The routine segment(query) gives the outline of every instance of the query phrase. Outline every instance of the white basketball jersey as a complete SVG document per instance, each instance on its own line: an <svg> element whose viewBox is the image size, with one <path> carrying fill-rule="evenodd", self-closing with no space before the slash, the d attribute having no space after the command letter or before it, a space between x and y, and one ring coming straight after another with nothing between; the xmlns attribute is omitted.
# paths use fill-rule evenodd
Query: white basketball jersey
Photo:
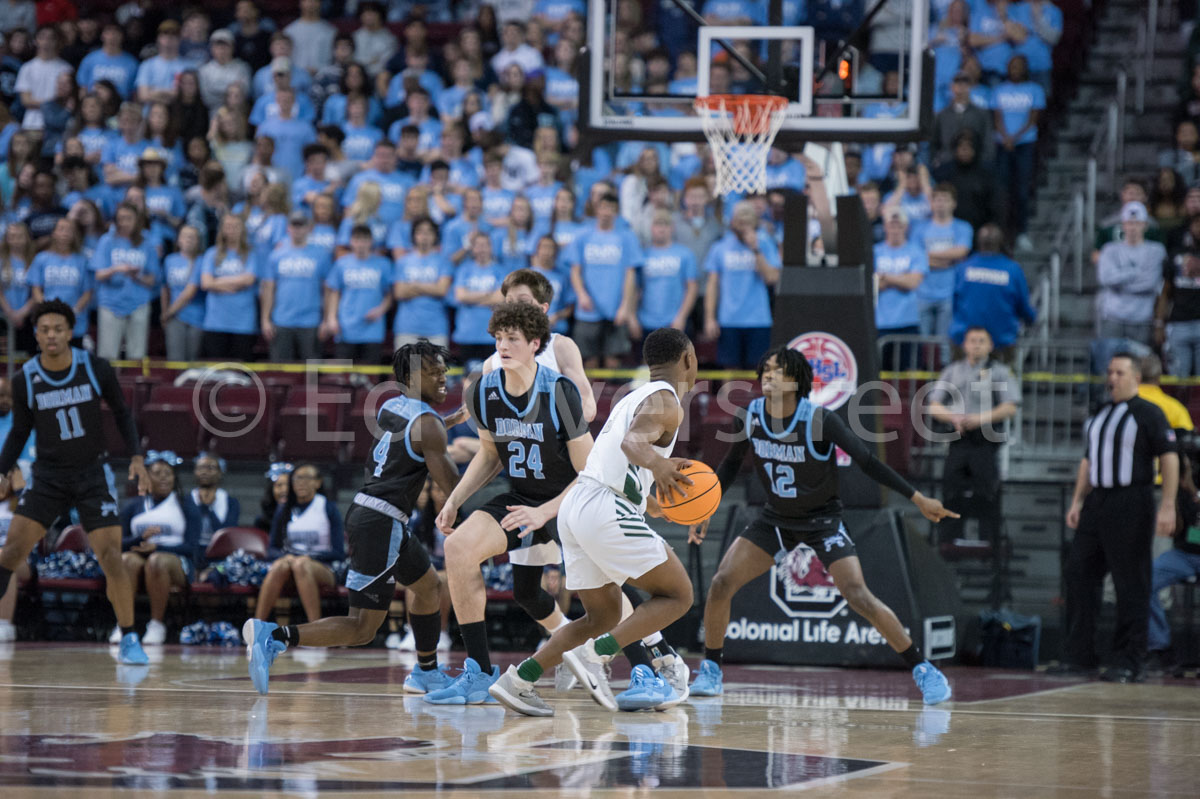
<svg viewBox="0 0 1200 799"><path fill-rule="evenodd" d="M664 381L653 381L631 392L613 407L601 431L596 439L581 476L598 481L616 493L625 497L644 511L647 497L654 482L652 473L649 469L631 464L622 449L622 443L631 426L638 408L648 396L663 390L669 391L679 400L675 387ZM655 451L667 458L673 449L678 433L677 429L669 444L664 447L654 446Z"/></svg>
<svg viewBox="0 0 1200 799"><path fill-rule="evenodd" d="M549 341L543 351L536 356L535 361L540 364L556 372L560 372L555 351L555 340L559 334L553 332ZM491 372L500 368L500 361L498 353L493 353L487 361L488 368Z"/></svg>

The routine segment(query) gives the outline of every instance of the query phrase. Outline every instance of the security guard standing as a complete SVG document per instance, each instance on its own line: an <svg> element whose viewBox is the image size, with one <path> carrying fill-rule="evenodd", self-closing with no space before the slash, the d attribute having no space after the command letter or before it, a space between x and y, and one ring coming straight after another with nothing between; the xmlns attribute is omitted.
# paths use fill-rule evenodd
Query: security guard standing
<svg viewBox="0 0 1200 799"><path fill-rule="evenodd" d="M943 487L945 505L964 515L979 518L981 538L996 547L1000 547L1000 484L999 451L1005 439L1004 423L1016 413L1020 400L1020 389L1007 366L992 359L993 341L986 328L979 326L967 329L963 342L965 358L950 364L943 371L929 396L929 413L938 421L953 427L958 437L951 441L944 466ZM963 521L949 519L940 524L941 544L949 544L962 535Z"/></svg>
<svg viewBox="0 0 1200 799"><path fill-rule="evenodd" d="M1111 398L1086 425L1086 453L1078 469L1073 501L1065 519L1068 527L1077 529L1066 566L1067 602L1067 631L1065 658L1057 673L1087 673L1097 666L1094 637L1104 575L1111 570L1117 597L1117 616L1111 666L1100 675L1106 681L1126 683L1143 680L1151 583L1151 545L1155 531L1168 536L1175 528L1179 467L1175 436L1160 408L1137 396L1141 373L1139 361L1127 353L1117 353L1108 363L1107 382ZM1162 495L1156 512L1154 494L1155 460L1157 456L1162 474Z"/></svg>

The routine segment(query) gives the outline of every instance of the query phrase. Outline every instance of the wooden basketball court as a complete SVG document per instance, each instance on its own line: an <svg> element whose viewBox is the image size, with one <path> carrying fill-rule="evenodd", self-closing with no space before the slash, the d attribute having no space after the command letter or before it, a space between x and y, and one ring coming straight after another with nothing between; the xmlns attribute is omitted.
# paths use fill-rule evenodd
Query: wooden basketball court
<svg viewBox="0 0 1200 799"><path fill-rule="evenodd" d="M943 708L924 709L908 674L902 672L729 666L724 698L692 700L666 713L610 714L578 690L560 695L544 687L557 712L551 720L520 717L497 706L435 707L400 691L413 656L374 650L304 650L286 653L273 670L270 697L258 697L247 678L244 649L149 647L150 667L117 667L114 646L92 645L0 644L0 795L6 798L56 796L112 797L171 796L378 795L402 790L407 798L448 791L463 797L494 794L698 797L781 789L816 796L926 797L1197 797L1200 787L1200 687L1194 679L1160 680L1129 686L969 668L948 669L957 699ZM620 665L613 682L625 679Z"/></svg>

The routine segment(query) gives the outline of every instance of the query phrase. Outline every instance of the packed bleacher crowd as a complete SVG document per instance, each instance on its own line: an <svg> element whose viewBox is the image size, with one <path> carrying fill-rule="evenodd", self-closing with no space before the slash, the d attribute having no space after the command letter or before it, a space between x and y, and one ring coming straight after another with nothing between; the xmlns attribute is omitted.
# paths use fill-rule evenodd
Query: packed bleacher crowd
<svg viewBox="0 0 1200 799"><path fill-rule="evenodd" d="M556 289L550 312L555 331L572 333L588 367L630 364L631 343L653 328L674 325L707 343L706 359L721 366L750 367L767 347L783 231L779 190L813 190L824 178L816 162L773 149L766 197L718 198L708 148L632 142L580 151L576 123L586 5L579 0L501 3L218 2L181 10L147 0L106 7L0 0L0 202L0 307L17 350L35 351L27 314L40 299L61 298L77 310L76 339L106 358L297 360L332 354L367 364L418 336L451 346L465 366L477 364L493 349L486 323L505 275L525 266L542 272ZM845 146L849 190L861 196L875 235L879 335L934 335L961 340L971 326L983 325L997 348L1009 347L1033 314L1022 268L1006 254L1011 241L1024 250L1039 123L1051 85L1051 52L1063 28L1062 14L1049 2L933 0L930 35L937 63L934 133L928 144ZM672 5L617 3L623 38L613 70L632 90L694 92L693 26ZM171 586L224 573L204 558L218 525L206 522L199 498L174 490L175 457L159 458L161 497L131 514L158 512L172 496L177 550L141 553L132 532L126 562L144 578L158 622ZM785 5L785 24L812 24L831 43L858 27L867 3L816 1ZM856 90L898 93L898 74L887 45L902 22L882 14L871 29L877 52L862 63ZM290 579L303 601L336 579L336 512L320 534L322 568L251 575L269 587ZM710 22L763 22L767 4L745 0L712 0L700 6ZM275 530L270 555L307 554ZM905 350L884 367L915 365ZM883 103L863 113L892 113Z"/></svg>
<svg viewBox="0 0 1200 799"><path fill-rule="evenodd" d="M727 366L751 366L766 345L783 228L777 197L715 198L707 148L631 141L581 152L576 125L585 7L581 0L474 3L224 3L180 10L147 0L114 6L0 2L0 159L4 231L0 246L0 305L20 350L33 350L26 315L36 299L60 297L80 311L77 335L106 357L303 359L325 354L377 361L382 347L421 335L450 343L469 362L487 348L486 312L505 273L526 265L542 271L555 285L554 329L573 332L589 365L620 365L643 331L674 324L716 344L709 360ZM996 254L1011 240L1024 250L1036 144L1063 14L1050 2L934 0L929 34L937 63L934 136L921 150L888 144L845 148L851 191L861 192L882 246L879 328L886 333L949 334L957 271L984 225L997 223ZM636 92L695 91L694 26L673 7L627 1L615 5L622 31L614 72ZM894 40L908 3L896 3L872 22L872 55L863 62L855 91L897 90ZM864 2L784 4L785 24L813 24L824 41L836 42L863 21ZM823 178L808 159L776 150L768 165L768 188L804 190ZM710 22L765 22L766 2L711 0L701 8ZM884 216L905 218L904 247L884 243ZM998 342L1015 337L1014 304L993 334ZM898 104L877 103L863 114L893 114ZM967 299L963 318L981 312Z"/></svg>

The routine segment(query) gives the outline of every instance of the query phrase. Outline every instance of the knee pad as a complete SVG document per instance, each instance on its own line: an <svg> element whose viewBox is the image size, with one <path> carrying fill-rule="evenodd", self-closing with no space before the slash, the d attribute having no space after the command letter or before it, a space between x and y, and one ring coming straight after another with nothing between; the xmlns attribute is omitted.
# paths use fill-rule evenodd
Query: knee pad
<svg viewBox="0 0 1200 799"><path fill-rule="evenodd" d="M523 566L514 564L512 568L514 601L537 622L551 615L556 608L555 600L541 586L543 567Z"/></svg>

